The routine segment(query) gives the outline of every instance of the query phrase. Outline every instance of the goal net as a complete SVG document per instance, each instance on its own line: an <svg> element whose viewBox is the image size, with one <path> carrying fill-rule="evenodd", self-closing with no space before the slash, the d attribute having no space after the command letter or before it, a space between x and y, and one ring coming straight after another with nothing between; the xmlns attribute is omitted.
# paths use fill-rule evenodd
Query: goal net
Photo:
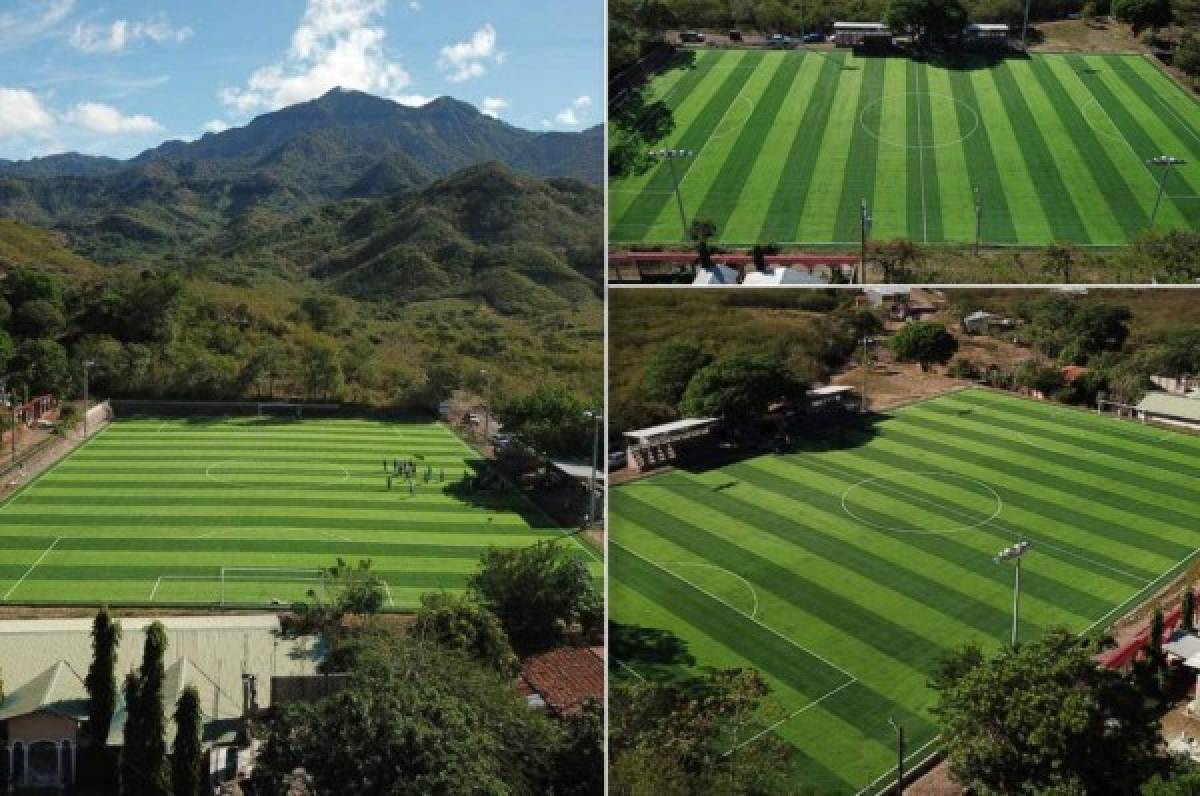
<svg viewBox="0 0 1200 796"><path fill-rule="evenodd" d="M1111 416L1122 419L1140 420L1135 405L1109 400L1101 399L1097 401L1097 410L1098 414Z"/></svg>
<svg viewBox="0 0 1200 796"><path fill-rule="evenodd" d="M257 406L257 414L259 418L272 417L286 417L299 419L303 417L303 405L294 403L259 403Z"/></svg>
<svg viewBox="0 0 1200 796"><path fill-rule="evenodd" d="M302 598L309 589L315 589L322 594L325 589L324 569L318 568L307 568L231 566L221 568L219 577L220 595L219 602L223 606L230 602L268 603L276 601L290 603Z"/></svg>

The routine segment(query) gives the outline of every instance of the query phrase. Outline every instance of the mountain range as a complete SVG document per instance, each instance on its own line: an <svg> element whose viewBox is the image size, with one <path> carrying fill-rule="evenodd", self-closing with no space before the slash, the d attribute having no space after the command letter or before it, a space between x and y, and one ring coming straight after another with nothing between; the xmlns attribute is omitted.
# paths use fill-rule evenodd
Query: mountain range
<svg viewBox="0 0 1200 796"><path fill-rule="evenodd" d="M501 163L514 172L542 178L567 178L598 186L603 172L603 128L598 126L579 133L537 132L520 129L484 114L470 104L445 96L415 108L358 91L334 89L322 97L257 117L246 126L204 136L193 142L168 141L127 161L69 153L25 161L0 161L0 216L63 232L75 250L103 264L165 257L184 258L211 248L212 242L237 231L273 227L338 201L381 199L419 191L454 172L485 162Z"/></svg>

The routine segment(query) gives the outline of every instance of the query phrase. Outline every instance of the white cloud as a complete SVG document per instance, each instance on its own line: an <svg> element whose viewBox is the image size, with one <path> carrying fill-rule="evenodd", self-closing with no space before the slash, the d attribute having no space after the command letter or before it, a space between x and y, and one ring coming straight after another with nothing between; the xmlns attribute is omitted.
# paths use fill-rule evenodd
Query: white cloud
<svg viewBox="0 0 1200 796"><path fill-rule="evenodd" d="M61 22L74 8L75 0L24 0L17 4L15 10L0 13L0 38L6 39L33 36L43 33Z"/></svg>
<svg viewBox="0 0 1200 796"><path fill-rule="evenodd" d="M445 46L441 49L437 64L450 82L462 82L483 76L487 72L486 62L492 60L499 64L503 63L508 54L497 51L497 31L489 21L481 28L473 33L468 40Z"/></svg>
<svg viewBox="0 0 1200 796"><path fill-rule="evenodd" d="M436 99L435 97L417 94L405 94L390 98L402 105L413 107L418 107L423 106Z"/></svg>
<svg viewBox="0 0 1200 796"><path fill-rule="evenodd" d="M574 100L572 104L575 108L583 110L592 107L592 100L590 96L586 95L582 95Z"/></svg>
<svg viewBox="0 0 1200 796"><path fill-rule="evenodd" d="M570 104L555 115L554 120L560 127L579 127L587 123L593 103L592 98L588 95L581 95L574 99ZM548 128L553 126L549 120L543 120L543 127Z"/></svg>
<svg viewBox="0 0 1200 796"><path fill-rule="evenodd" d="M203 128L204 132L219 133L229 129L230 125L225 121L218 119L213 119L204 124Z"/></svg>
<svg viewBox="0 0 1200 796"><path fill-rule="evenodd" d="M480 104L480 111L485 115L495 118L499 118L502 112L509 107L509 102L503 98L495 97L485 97Z"/></svg>
<svg viewBox="0 0 1200 796"><path fill-rule="evenodd" d="M410 9L414 11L420 11L422 8L422 4L417 0L411 0L408 4Z"/></svg>
<svg viewBox="0 0 1200 796"><path fill-rule="evenodd" d="M54 128L54 118L37 96L25 89L0 88L0 138L28 134L45 134Z"/></svg>
<svg viewBox="0 0 1200 796"><path fill-rule="evenodd" d="M243 87L226 87L219 93L220 101L241 115L260 109L274 109L314 98L338 86L396 98L411 82L411 77L398 62L390 61L383 50L384 30L373 23L386 9L386 0L308 0L306 11L292 37L291 44L283 60L256 70Z"/></svg>
<svg viewBox="0 0 1200 796"><path fill-rule="evenodd" d="M76 125L91 132L109 135L124 133L144 134L161 131L164 127L147 115L125 116L117 109L109 105L93 102L81 102L68 111L63 117L66 122Z"/></svg>
<svg viewBox="0 0 1200 796"><path fill-rule="evenodd" d="M579 126L580 122L578 115L573 107L568 107L559 112L554 119L561 125L571 127Z"/></svg>
<svg viewBox="0 0 1200 796"><path fill-rule="evenodd" d="M95 54L109 54L122 52L129 45L142 40L147 40L160 44L171 42L182 42L191 37L193 31L188 27L174 28L165 16L159 16L151 19L132 23L126 19L118 19L107 25L77 23L69 39L72 46L84 52Z"/></svg>

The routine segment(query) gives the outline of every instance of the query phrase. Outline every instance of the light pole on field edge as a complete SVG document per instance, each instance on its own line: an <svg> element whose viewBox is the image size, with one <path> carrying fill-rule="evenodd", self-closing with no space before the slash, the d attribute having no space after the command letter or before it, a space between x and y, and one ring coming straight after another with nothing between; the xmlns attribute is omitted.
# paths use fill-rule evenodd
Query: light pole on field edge
<svg viewBox="0 0 1200 796"><path fill-rule="evenodd" d="M1018 633L1019 600L1021 559L1031 546L1031 541L1023 540L1006 548L993 557L993 562L998 565L1006 561L1015 561L1015 572L1013 606L1013 615L1011 635L1011 646L1017 647Z"/></svg>
<svg viewBox="0 0 1200 796"><path fill-rule="evenodd" d="M484 445L488 443L490 428L490 416L492 405L492 377L487 369L480 369L480 375L484 377L486 386L485 411Z"/></svg>
<svg viewBox="0 0 1200 796"><path fill-rule="evenodd" d="M588 514L589 524L596 525L596 490L599 446L601 414L598 410L586 410L583 414L593 420L593 445L589 494L589 507Z"/></svg>
<svg viewBox="0 0 1200 796"><path fill-rule="evenodd" d="M88 420L89 398L89 371L96 363L91 360L86 360L83 364L83 436L86 441L88 434Z"/></svg>
<svg viewBox="0 0 1200 796"><path fill-rule="evenodd" d="M15 390L10 393L8 390L9 375L0 377L0 399L8 399L10 408L11 441L11 462L15 466L16 458L16 443L17 433L16 410L16 399ZM2 450L2 434L0 434L0 450Z"/></svg>
<svg viewBox="0 0 1200 796"><path fill-rule="evenodd" d="M687 149L663 149L661 150L651 150L649 154L653 158L666 161L671 175L682 227L682 238L685 243L689 240L688 223L683 201L681 195L679 179L673 161L686 159L694 157L694 151Z"/></svg>
<svg viewBox="0 0 1200 796"><path fill-rule="evenodd" d="M1167 155L1160 155L1146 160L1147 165L1161 167L1162 169L1162 174L1156 199L1149 222L1149 226L1153 227L1161 202L1165 192L1165 187L1170 170L1172 166L1183 165L1187 162L1182 159Z"/></svg>
<svg viewBox="0 0 1200 796"><path fill-rule="evenodd" d="M1022 51L1027 53L1027 32L1031 0L1026 0L1023 19L1021 42Z"/></svg>
<svg viewBox="0 0 1200 796"><path fill-rule="evenodd" d="M981 243L981 226L983 207L978 187L974 188L976 228L974 251L974 256L978 256Z"/></svg>
<svg viewBox="0 0 1200 796"><path fill-rule="evenodd" d="M889 716L888 721L894 730L897 737L897 781L895 793L899 794L903 794L905 772L904 771L904 758L905 736L903 727L896 722L893 717Z"/></svg>

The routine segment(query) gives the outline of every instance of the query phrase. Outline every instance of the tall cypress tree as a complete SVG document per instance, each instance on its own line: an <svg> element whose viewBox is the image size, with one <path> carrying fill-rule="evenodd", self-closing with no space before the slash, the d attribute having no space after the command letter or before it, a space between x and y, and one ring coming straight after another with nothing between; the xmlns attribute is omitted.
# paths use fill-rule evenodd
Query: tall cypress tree
<svg viewBox="0 0 1200 796"><path fill-rule="evenodd" d="M1187 630L1194 630L1195 626L1195 613L1196 609L1195 594L1195 583L1188 583L1182 598L1181 615L1181 622L1183 627Z"/></svg>
<svg viewBox="0 0 1200 796"><path fill-rule="evenodd" d="M177 703L174 715L176 730L171 757L171 783L173 796L200 796L200 789L203 781L202 724L199 693L194 686L187 686L183 691Z"/></svg>
<svg viewBox="0 0 1200 796"><path fill-rule="evenodd" d="M165 627L157 620L147 628L142 663L137 674L131 673L127 680L126 695L128 715L125 731L125 764L124 789L129 796L158 796L167 791L169 784L165 735L165 715L163 706L164 662L167 640Z"/></svg>
<svg viewBox="0 0 1200 796"><path fill-rule="evenodd" d="M91 634L92 638L93 658L85 679L85 686L89 696L87 728L89 738L102 746L106 741L117 700L117 681L116 676L117 652L122 632L120 623L113 620L106 606L100 608L94 620Z"/></svg>

